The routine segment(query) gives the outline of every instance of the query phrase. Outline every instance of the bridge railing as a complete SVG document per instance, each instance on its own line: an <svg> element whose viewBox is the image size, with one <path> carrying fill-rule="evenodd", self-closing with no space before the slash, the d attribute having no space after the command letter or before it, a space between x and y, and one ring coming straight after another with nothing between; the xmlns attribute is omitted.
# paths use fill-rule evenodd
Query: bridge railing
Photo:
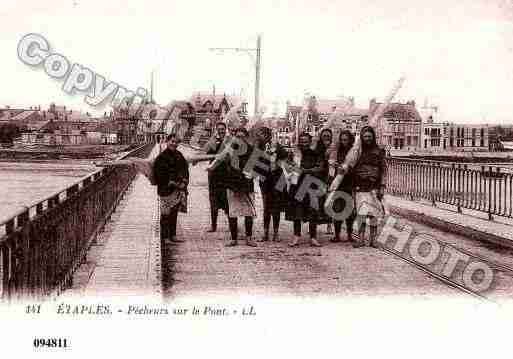
<svg viewBox="0 0 513 359"><path fill-rule="evenodd" d="M439 202L456 206L460 213L462 208L486 212L490 221L494 215L512 218L513 198L513 173L507 171L507 169L495 166L483 166L468 164L459 164L429 161L422 161L407 159L388 158L387 163L387 192L391 194L414 200L423 199L430 201L434 205Z"/></svg>
<svg viewBox="0 0 513 359"><path fill-rule="evenodd" d="M0 223L0 293L2 299L41 298L58 294L71 283L74 272L85 258L88 249L104 226L124 193L136 175L136 169L129 165L103 167L102 168L42 200L27 207L9 219ZM121 157L147 157L155 144L145 144Z"/></svg>

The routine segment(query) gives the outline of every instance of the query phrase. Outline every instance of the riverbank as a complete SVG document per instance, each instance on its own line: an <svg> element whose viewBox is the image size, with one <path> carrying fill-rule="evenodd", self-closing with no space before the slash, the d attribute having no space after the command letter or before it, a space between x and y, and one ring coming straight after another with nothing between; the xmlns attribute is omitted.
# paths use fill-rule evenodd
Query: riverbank
<svg viewBox="0 0 513 359"><path fill-rule="evenodd" d="M480 163L484 164L493 163L513 163L513 152L498 152L482 151L478 152L456 151L417 151L395 150L391 150L390 153L392 157L420 160L426 160L446 162L465 163Z"/></svg>
<svg viewBox="0 0 513 359"><path fill-rule="evenodd" d="M5 162L35 162L59 160L83 160L105 158L115 157L119 154L131 150L138 145L81 145L59 146L33 145L35 146L17 146L6 149L0 149L0 161Z"/></svg>

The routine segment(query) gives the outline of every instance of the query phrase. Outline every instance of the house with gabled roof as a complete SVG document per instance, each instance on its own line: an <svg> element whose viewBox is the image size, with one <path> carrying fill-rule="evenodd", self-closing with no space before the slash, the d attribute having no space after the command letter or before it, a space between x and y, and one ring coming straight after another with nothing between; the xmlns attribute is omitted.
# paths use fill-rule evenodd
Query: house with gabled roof
<svg viewBox="0 0 513 359"><path fill-rule="evenodd" d="M412 100L405 103L394 102L389 104L384 112L378 119L382 124L379 142L383 145L396 149L415 149L420 147L422 124L422 119L416 107L415 101ZM369 118L373 116L382 104L371 98L369 105Z"/></svg>

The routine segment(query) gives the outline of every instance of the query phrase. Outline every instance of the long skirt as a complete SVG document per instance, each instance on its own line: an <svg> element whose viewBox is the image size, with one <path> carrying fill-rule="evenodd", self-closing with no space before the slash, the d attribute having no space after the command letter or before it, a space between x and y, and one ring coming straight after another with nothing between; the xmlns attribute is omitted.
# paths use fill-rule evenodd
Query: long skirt
<svg viewBox="0 0 513 359"><path fill-rule="evenodd" d="M209 175L208 180L209 195L209 199L210 205L212 210L217 210L221 209L226 211L228 208L227 195L227 191L225 186L219 181L223 180L217 175Z"/></svg>
<svg viewBox="0 0 513 359"><path fill-rule="evenodd" d="M384 217L386 213L385 207L382 201L377 198L376 191L371 191L369 192L355 192L354 197L355 203L355 207L356 211L359 216L368 216L373 217L376 222L371 225L377 225L377 222L381 221Z"/></svg>
<svg viewBox="0 0 513 359"><path fill-rule="evenodd" d="M270 190L266 189L261 186L261 192L264 212L267 212L273 214L285 212L287 207L288 201L287 193L279 191L274 189Z"/></svg>
<svg viewBox="0 0 513 359"><path fill-rule="evenodd" d="M250 192L236 192L230 189L227 189L228 209L228 216L232 218L243 217L256 217L255 198L254 193Z"/></svg>
<svg viewBox="0 0 513 359"><path fill-rule="evenodd" d="M299 220L303 222L318 222L319 212L320 207L316 209L313 207L308 195L305 196L302 201L298 201L295 197L297 187L291 185L291 190L289 193L289 198L288 205L285 212L285 219L289 221ZM319 207L321 204L319 202Z"/></svg>

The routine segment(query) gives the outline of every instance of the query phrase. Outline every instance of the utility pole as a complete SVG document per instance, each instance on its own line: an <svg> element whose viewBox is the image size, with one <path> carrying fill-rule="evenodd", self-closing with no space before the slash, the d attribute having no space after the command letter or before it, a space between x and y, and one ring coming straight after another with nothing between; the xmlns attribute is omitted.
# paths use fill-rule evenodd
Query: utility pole
<svg viewBox="0 0 513 359"><path fill-rule="evenodd" d="M150 103L153 104L154 102L154 72L152 69L151 74L151 80L150 97Z"/></svg>
<svg viewBox="0 0 513 359"><path fill-rule="evenodd" d="M259 109L259 103L260 81L260 69L261 63L260 65L261 57L261 37L259 34L257 38L256 58L256 62L255 67L256 71L255 76L255 104L254 115L257 116Z"/></svg>
<svg viewBox="0 0 513 359"><path fill-rule="evenodd" d="M255 66L255 100L254 115L257 116L259 109L260 88L261 66L261 35L258 35L257 40L256 48L210 48L209 51L218 51L222 52L226 51L245 52L249 54L254 62ZM251 55L254 51L256 54L256 59Z"/></svg>

